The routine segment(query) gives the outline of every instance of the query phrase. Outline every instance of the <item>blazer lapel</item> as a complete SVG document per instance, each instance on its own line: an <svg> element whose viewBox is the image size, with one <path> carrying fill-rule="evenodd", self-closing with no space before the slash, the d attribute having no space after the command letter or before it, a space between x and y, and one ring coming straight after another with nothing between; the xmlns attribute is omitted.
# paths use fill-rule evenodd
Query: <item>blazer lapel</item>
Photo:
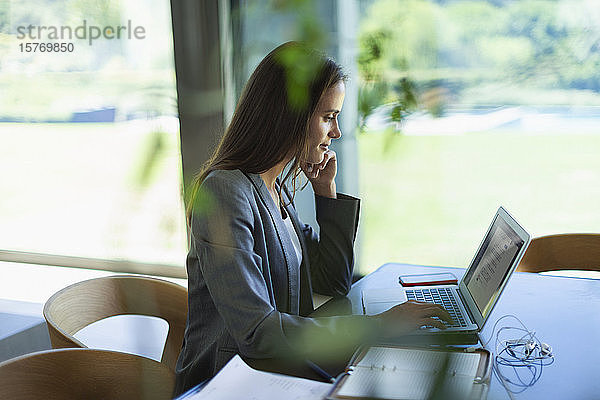
<svg viewBox="0 0 600 400"><path fill-rule="evenodd" d="M250 179L257 190L258 194L270 215L275 231L277 237L281 247L287 275L288 292L287 303L284 310L292 314L298 315L299 311L299 295L300 289L299 266L296 260L296 254L285 225L281 217L281 212L274 202L263 180L258 174L246 173L245 175ZM304 255L304 245L303 250Z"/></svg>

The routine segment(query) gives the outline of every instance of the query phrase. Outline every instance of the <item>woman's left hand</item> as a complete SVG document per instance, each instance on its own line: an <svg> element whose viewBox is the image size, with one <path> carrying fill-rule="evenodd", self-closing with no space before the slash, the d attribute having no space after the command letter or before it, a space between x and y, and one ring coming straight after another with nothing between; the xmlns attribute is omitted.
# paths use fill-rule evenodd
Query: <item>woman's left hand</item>
<svg viewBox="0 0 600 400"><path fill-rule="evenodd" d="M327 150L321 163L317 164L312 164L304 162L300 165L303 171L311 183L315 194L324 197L336 198L336 190L335 179L337 172L337 164L336 153L332 150Z"/></svg>

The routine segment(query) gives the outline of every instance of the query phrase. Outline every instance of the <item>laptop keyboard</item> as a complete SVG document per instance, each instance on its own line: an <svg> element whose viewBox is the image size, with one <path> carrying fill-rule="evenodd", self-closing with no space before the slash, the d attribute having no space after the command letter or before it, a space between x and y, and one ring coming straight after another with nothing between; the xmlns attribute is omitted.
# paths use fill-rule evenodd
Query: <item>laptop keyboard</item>
<svg viewBox="0 0 600 400"><path fill-rule="evenodd" d="M446 287L440 287L442 288L418 289L409 289L405 291L407 296L408 300L414 300L424 302L434 303L440 305L446 309L454 321L454 324L450 324L443 322L449 327L466 327L467 325L455 298L452 288Z"/></svg>

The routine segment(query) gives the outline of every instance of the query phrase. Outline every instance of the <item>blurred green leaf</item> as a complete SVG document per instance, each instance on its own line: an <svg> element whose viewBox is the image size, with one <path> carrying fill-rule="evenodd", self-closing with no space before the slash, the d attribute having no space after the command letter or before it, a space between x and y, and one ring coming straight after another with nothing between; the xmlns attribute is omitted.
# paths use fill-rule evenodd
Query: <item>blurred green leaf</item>
<svg viewBox="0 0 600 400"><path fill-rule="evenodd" d="M367 117L380 105L382 104L388 90L386 83L381 81L376 81L372 82L364 83L359 87L358 100L359 127L363 130L365 126Z"/></svg>

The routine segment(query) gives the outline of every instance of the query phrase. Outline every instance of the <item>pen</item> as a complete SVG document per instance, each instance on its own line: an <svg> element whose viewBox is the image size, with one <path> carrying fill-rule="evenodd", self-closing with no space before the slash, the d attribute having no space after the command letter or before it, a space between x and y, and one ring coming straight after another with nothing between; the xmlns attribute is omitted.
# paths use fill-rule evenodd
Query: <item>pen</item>
<svg viewBox="0 0 600 400"><path fill-rule="evenodd" d="M335 382L335 378L333 377L316 364L313 362L309 360L305 360L307 365L316 373L322 378L326 380L328 382L334 383Z"/></svg>

